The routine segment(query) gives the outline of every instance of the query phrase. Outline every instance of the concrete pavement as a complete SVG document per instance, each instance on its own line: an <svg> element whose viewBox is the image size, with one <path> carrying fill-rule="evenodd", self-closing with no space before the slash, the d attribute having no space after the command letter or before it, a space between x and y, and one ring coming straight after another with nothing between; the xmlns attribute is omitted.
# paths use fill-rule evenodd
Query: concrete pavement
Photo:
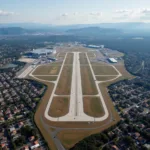
<svg viewBox="0 0 150 150"><path fill-rule="evenodd" d="M33 70L30 74L32 77L42 81L51 82L55 84L50 98L44 114L45 118L49 119L47 120L55 121L68 122L66 121L73 122L78 122L82 121L89 122L95 122L103 121L108 118L109 114L108 110L106 105L102 94L99 87L99 84L103 82L109 82L114 80L120 77L121 75L121 73L112 65L111 65L118 73L118 75L115 75L113 79L108 80L104 81L97 81L89 59L87 55L87 53L85 53L88 61L88 64L90 67L94 81L96 85L98 92L98 94L96 95L92 95L92 98L93 97L98 96L96 97L100 97L100 100L102 104L104 111L104 115L101 117L92 117L85 114L83 108L83 97L86 96L82 94L81 75L80 66L79 53L81 52L73 52L74 55L73 60L72 80L71 87L71 94L69 95L60 95L63 96L70 96L70 102L69 113L64 116L55 118L56 117L50 117L48 113L54 96L59 96L55 94L55 93L59 79L60 79L61 73L65 64L65 59L66 61L67 54L66 54L61 67L58 77L56 81L48 81L40 79L38 79L38 75L34 75L32 74L34 71L38 66ZM109 75L112 76L114 75ZM91 95L89 95L90 96L91 98ZM104 74L103 76L105 76Z"/></svg>

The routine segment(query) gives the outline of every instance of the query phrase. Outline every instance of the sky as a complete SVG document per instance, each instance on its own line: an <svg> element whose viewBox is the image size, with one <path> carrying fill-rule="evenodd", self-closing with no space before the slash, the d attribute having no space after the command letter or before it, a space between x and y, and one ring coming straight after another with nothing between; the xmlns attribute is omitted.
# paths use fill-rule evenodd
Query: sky
<svg viewBox="0 0 150 150"><path fill-rule="evenodd" d="M11 23L30 22L47 24L58 25L81 24L103 23L107 23L107 22L111 23L118 22L150 22L150 0L0 0L0 23Z"/></svg>

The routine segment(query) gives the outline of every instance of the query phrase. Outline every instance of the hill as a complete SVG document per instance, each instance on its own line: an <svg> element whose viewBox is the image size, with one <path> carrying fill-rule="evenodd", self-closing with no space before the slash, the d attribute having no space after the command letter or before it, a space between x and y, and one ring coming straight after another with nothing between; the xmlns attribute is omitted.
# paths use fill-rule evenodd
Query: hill
<svg viewBox="0 0 150 150"><path fill-rule="evenodd" d="M9 28L5 27L7 28L0 28L0 35L19 35L27 33L27 30L24 29L19 27L7 27Z"/></svg>
<svg viewBox="0 0 150 150"><path fill-rule="evenodd" d="M67 34L68 33L81 36L99 36L106 35L104 36L108 35L112 35L121 34L122 32L121 30L109 28L105 29L107 28L93 27L84 27L86 28L74 29L67 30Z"/></svg>

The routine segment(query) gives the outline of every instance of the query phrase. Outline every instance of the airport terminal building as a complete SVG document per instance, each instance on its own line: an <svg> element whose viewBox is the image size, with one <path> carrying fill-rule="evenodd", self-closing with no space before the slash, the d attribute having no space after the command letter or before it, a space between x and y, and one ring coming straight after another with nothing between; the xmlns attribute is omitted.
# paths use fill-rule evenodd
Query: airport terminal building
<svg viewBox="0 0 150 150"><path fill-rule="evenodd" d="M44 56L48 55L52 53L56 53L56 50L43 48L38 48L40 49L33 49L33 51L25 53L24 55L29 58L39 58L40 56Z"/></svg>

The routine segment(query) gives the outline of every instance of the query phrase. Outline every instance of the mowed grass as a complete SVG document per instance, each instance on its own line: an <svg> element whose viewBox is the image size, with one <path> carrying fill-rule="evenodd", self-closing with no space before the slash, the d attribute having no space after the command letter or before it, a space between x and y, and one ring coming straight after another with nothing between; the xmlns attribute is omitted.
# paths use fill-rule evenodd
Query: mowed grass
<svg viewBox="0 0 150 150"><path fill-rule="evenodd" d="M73 58L74 54L72 53L68 53L65 61L65 64L73 64Z"/></svg>
<svg viewBox="0 0 150 150"><path fill-rule="evenodd" d="M79 56L80 64L88 64L88 61L85 53L80 53Z"/></svg>
<svg viewBox="0 0 150 150"><path fill-rule="evenodd" d="M112 79L113 79L117 76L96 76L96 79L99 81L106 81Z"/></svg>
<svg viewBox="0 0 150 150"><path fill-rule="evenodd" d="M81 80L82 84L82 89L83 95L94 95L98 94L97 87L96 89L95 81L94 80L89 66L82 66L80 67L81 69L81 78L82 82Z"/></svg>
<svg viewBox="0 0 150 150"><path fill-rule="evenodd" d="M102 117L104 115L104 111L101 101L100 103L100 98L98 97L84 97L83 100L84 104L83 102L84 106L84 110L85 114L86 114L93 117Z"/></svg>
<svg viewBox="0 0 150 150"><path fill-rule="evenodd" d="M102 65L98 66L92 66L93 70L95 75L118 75L117 71L111 66L105 65Z"/></svg>
<svg viewBox="0 0 150 150"><path fill-rule="evenodd" d="M60 66L55 66L47 65L43 65L38 67L37 68L33 73L33 75L58 75L58 74L60 70Z"/></svg>
<svg viewBox="0 0 150 150"><path fill-rule="evenodd" d="M57 76L35 76L36 78L48 81L56 81L57 80Z"/></svg>
<svg viewBox="0 0 150 150"><path fill-rule="evenodd" d="M85 137L89 135L90 134L85 131L79 130L65 130L63 131L62 131L58 133L58 137L61 141L62 142L64 147L67 149L69 149L74 146L77 142L81 140Z"/></svg>
<svg viewBox="0 0 150 150"><path fill-rule="evenodd" d="M69 104L70 102L68 97L54 97L51 104L48 114L52 117L60 117L66 115L69 111Z"/></svg>
<svg viewBox="0 0 150 150"><path fill-rule="evenodd" d="M89 52L87 53L88 57L95 57L95 53L93 52Z"/></svg>
<svg viewBox="0 0 150 150"><path fill-rule="evenodd" d="M59 80L58 83L55 93L55 94L60 95L70 95L71 90L71 86L72 74L72 66L64 66Z"/></svg>
<svg viewBox="0 0 150 150"><path fill-rule="evenodd" d="M65 57L66 53L59 53L58 56L61 57Z"/></svg>

